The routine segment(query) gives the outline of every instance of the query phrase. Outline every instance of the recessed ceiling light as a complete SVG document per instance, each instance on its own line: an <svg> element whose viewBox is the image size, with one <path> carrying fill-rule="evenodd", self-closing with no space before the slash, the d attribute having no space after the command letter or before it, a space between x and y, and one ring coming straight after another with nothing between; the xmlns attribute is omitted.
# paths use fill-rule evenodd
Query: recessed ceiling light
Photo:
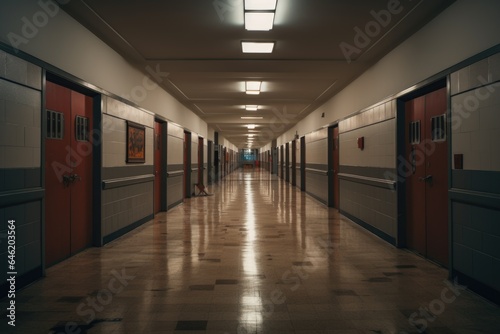
<svg viewBox="0 0 500 334"><path fill-rule="evenodd" d="M245 29L251 31L267 31L272 30L274 21L275 13L273 12L245 12Z"/></svg>
<svg viewBox="0 0 500 334"><path fill-rule="evenodd" d="M257 111L259 107L258 105L246 105L245 109L248 111Z"/></svg>
<svg viewBox="0 0 500 334"><path fill-rule="evenodd" d="M261 116L242 116L241 119L246 120L260 120L264 118Z"/></svg>
<svg viewBox="0 0 500 334"><path fill-rule="evenodd" d="M260 81L246 81L246 90L249 91L260 91L262 82Z"/></svg>
<svg viewBox="0 0 500 334"><path fill-rule="evenodd" d="M246 94L251 95L259 95L260 93L261 86L262 82L260 81L248 81L245 83L246 89Z"/></svg>
<svg viewBox="0 0 500 334"><path fill-rule="evenodd" d="M256 125L254 124L248 124L247 127L249 129L255 129L256 127Z"/></svg>
<svg viewBox="0 0 500 334"><path fill-rule="evenodd" d="M242 52L245 53L272 53L274 48L275 43L273 42L242 42Z"/></svg>
<svg viewBox="0 0 500 334"><path fill-rule="evenodd" d="M253 137L256 135L252 134L247 134L248 137Z"/></svg>
<svg viewBox="0 0 500 334"><path fill-rule="evenodd" d="M275 10L277 5L277 0L245 0L244 3L245 10Z"/></svg>

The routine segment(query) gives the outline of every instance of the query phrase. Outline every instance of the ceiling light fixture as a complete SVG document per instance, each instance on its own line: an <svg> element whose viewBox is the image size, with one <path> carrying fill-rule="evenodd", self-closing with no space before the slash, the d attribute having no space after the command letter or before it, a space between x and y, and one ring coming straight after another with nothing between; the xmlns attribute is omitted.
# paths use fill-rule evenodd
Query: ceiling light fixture
<svg viewBox="0 0 500 334"><path fill-rule="evenodd" d="M247 81L246 84L246 90L249 91L260 91L262 82L260 81Z"/></svg>
<svg viewBox="0 0 500 334"><path fill-rule="evenodd" d="M257 105L246 105L245 109L248 111L257 111L259 108L259 106Z"/></svg>
<svg viewBox="0 0 500 334"><path fill-rule="evenodd" d="M273 26L275 14L274 12L245 12L245 29L251 31L268 31L273 29Z"/></svg>
<svg viewBox="0 0 500 334"><path fill-rule="evenodd" d="M256 128L256 125L254 124L248 124L247 127L248 129L252 130Z"/></svg>
<svg viewBox="0 0 500 334"><path fill-rule="evenodd" d="M241 119L246 120L261 120L264 118L261 116L242 116Z"/></svg>
<svg viewBox="0 0 500 334"><path fill-rule="evenodd" d="M245 0L244 2L244 6L245 10L276 10L277 2L277 0Z"/></svg>
<svg viewBox="0 0 500 334"><path fill-rule="evenodd" d="M242 52L245 53L272 53L274 48L275 42L246 42L242 41Z"/></svg>
<svg viewBox="0 0 500 334"><path fill-rule="evenodd" d="M259 95L260 93L261 86L262 82L260 81L247 81L245 87L246 85L246 94L251 95Z"/></svg>

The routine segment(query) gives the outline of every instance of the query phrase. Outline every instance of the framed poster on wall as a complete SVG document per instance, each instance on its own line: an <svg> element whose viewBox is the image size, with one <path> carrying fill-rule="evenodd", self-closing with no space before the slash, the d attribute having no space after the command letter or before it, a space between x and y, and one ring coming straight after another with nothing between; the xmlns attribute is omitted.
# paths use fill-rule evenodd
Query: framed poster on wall
<svg viewBox="0 0 500 334"><path fill-rule="evenodd" d="M127 143L126 152L126 163L145 163L145 126L129 121L127 121L127 138L126 145Z"/></svg>

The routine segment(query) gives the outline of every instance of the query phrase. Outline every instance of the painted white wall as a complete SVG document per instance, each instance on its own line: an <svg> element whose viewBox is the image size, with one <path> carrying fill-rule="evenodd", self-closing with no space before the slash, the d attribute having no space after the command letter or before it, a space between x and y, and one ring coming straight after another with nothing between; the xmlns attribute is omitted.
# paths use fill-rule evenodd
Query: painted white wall
<svg viewBox="0 0 500 334"><path fill-rule="evenodd" d="M262 153L269 151L273 148L272 147L271 143L269 143L265 145L259 149L259 152Z"/></svg>
<svg viewBox="0 0 500 334"><path fill-rule="evenodd" d="M167 151L168 151L167 162L168 165L184 165L184 132L183 128L169 122L168 126L168 130Z"/></svg>
<svg viewBox="0 0 500 334"><path fill-rule="evenodd" d="M500 44L500 21L497 16L500 11L500 1L494 0L459 0L396 48L335 96L306 117L293 128L278 138L278 144L290 141L297 131L301 136L377 103L414 85L464 60L496 45ZM321 113L325 113L325 118L321 117Z"/></svg>
<svg viewBox="0 0 500 334"><path fill-rule="evenodd" d="M213 142L215 141L215 131L212 127L208 126L207 131L207 135L206 139Z"/></svg>
<svg viewBox="0 0 500 334"><path fill-rule="evenodd" d="M233 144L228 140L224 137L219 134L219 145L221 145L236 152L238 152L238 147Z"/></svg>
<svg viewBox="0 0 500 334"><path fill-rule="evenodd" d="M198 160L198 151L199 141L199 137L198 135L193 133L191 136L191 163L192 167L190 168L197 168Z"/></svg>
<svg viewBox="0 0 500 334"><path fill-rule="evenodd" d="M500 85L493 84L481 89L470 91L457 95L452 98L452 154L463 154L463 169L468 170L475 170L500 172L500 156L498 152L500 141ZM477 96L486 97L478 100Z"/></svg>
<svg viewBox="0 0 500 334"><path fill-rule="evenodd" d="M306 162L309 164L315 164L328 165L328 129L322 129L306 135L305 139L306 143Z"/></svg>
<svg viewBox="0 0 500 334"><path fill-rule="evenodd" d="M27 0L2 0L0 15L0 41L12 46L10 36L17 35L22 37L27 36L26 43L19 43L16 48L69 73L93 85L131 101L143 108L176 123L193 132L197 133L206 138L208 133L206 121L204 121L161 88L147 89L151 87L152 83L142 71L134 67L117 53L62 10L51 16L47 15L48 19L44 24L40 24L32 34L23 34L23 20L33 21L33 17L44 11L37 1ZM139 95L140 92L146 92L146 95Z"/></svg>

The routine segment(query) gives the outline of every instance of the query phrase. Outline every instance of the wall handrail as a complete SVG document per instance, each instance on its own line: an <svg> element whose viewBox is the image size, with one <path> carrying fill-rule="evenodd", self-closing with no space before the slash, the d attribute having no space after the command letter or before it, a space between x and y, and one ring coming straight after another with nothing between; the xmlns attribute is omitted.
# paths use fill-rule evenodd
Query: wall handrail
<svg viewBox="0 0 500 334"><path fill-rule="evenodd" d="M306 172L316 173L314 174L328 175L328 171L327 170L323 170L311 168L306 167L306 169L305 167Z"/></svg>

